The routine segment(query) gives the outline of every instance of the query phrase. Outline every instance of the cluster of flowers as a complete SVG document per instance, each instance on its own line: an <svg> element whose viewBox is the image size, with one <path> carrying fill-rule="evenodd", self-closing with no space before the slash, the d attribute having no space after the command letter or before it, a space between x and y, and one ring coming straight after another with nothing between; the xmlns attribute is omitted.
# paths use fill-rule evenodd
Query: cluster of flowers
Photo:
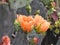
<svg viewBox="0 0 60 45"><path fill-rule="evenodd" d="M35 29L38 33L42 32L46 32L48 29L50 25L50 22L49 22L42 17L42 16L37 15L33 16L35 17L31 16L19 15L17 15L17 17L16 21L19 22L20 26L23 30L23 31L28 33L32 31L32 29Z"/></svg>

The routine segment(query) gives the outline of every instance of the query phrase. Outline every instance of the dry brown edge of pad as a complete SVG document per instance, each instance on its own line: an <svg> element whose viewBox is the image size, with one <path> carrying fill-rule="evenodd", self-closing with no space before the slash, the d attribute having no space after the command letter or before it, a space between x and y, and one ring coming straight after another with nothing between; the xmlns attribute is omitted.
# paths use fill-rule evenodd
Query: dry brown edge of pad
<svg viewBox="0 0 60 45"><path fill-rule="evenodd" d="M0 1L0 5L3 4L7 4L9 3Z"/></svg>

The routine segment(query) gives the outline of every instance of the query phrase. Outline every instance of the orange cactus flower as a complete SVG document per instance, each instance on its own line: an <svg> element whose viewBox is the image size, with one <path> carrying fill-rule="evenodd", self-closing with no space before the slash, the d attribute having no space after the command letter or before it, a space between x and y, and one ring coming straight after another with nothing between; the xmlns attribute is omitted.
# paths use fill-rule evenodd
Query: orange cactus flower
<svg viewBox="0 0 60 45"><path fill-rule="evenodd" d="M28 32L30 32L31 31L34 24L34 21L32 16L30 16L20 15L18 16L17 14L17 20L20 24L21 28L22 26L23 31Z"/></svg>
<svg viewBox="0 0 60 45"><path fill-rule="evenodd" d="M23 15L22 18L24 21L27 21L27 16Z"/></svg>
<svg viewBox="0 0 60 45"><path fill-rule="evenodd" d="M46 32L48 29L50 25L50 23L46 21L40 26L39 30L42 32Z"/></svg>
<svg viewBox="0 0 60 45"><path fill-rule="evenodd" d="M17 19L16 20L20 23L22 21L22 17L24 16L20 15L17 15Z"/></svg>
<svg viewBox="0 0 60 45"><path fill-rule="evenodd" d="M35 28L37 29L38 33L42 32L46 32L50 25L50 23L48 22L42 17L38 15L37 14L34 18L35 24Z"/></svg>
<svg viewBox="0 0 60 45"><path fill-rule="evenodd" d="M28 24L27 32L29 32L33 29L34 23L33 21L30 21Z"/></svg>
<svg viewBox="0 0 60 45"><path fill-rule="evenodd" d="M36 28L38 25L45 23L44 22L44 18L43 20L42 16L36 15L34 18Z"/></svg>
<svg viewBox="0 0 60 45"><path fill-rule="evenodd" d="M21 23L21 27L22 27L24 31L29 32L31 31L34 24L33 18L31 16L27 17L26 21L24 17L23 16L23 21Z"/></svg>
<svg viewBox="0 0 60 45"><path fill-rule="evenodd" d="M28 21L33 21L33 17L31 16L26 17L28 18L27 21L30 22Z"/></svg>
<svg viewBox="0 0 60 45"><path fill-rule="evenodd" d="M3 44L1 45L10 45L10 38L6 35L2 37L2 40Z"/></svg>

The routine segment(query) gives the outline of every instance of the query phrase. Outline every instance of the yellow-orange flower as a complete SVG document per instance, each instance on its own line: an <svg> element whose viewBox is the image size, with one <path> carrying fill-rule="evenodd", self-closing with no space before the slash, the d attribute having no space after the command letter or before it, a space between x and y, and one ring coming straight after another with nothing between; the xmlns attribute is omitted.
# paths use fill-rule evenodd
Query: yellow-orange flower
<svg viewBox="0 0 60 45"><path fill-rule="evenodd" d="M36 28L37 26L44 23L44 20L41 16L37 15L34 17L35 24Z"/></svg>
<svg viewBox="0 0 60 45"><path fill-rule="evenodd" d="M39 30L42 32L46 32L48 29L50 25L50 23L46 21L40 26Z"/></svg>
<svg viewBox="0 0 60 45"><path fill-rule="evenodd" d="M39 32L43 32L47 31L48 27L49 29L50 23L48 22L42 17L38 15L37 14L34 18L35 23L35 27L37 30L39 34Z"/></svg>
<svg viewBox="0 0 60 45"><path fill-rule="evenodd" d="M23 15L17 15L17 19L16 20L20 23L22 20Z"/></svg>

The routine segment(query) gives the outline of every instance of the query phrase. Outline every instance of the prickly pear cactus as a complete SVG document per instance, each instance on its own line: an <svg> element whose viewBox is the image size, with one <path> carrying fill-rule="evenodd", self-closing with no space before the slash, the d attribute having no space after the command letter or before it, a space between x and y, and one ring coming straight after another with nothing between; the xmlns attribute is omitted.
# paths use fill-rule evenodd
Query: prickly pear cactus
<svg viewBox="0 0 60 45"><path fill-rule="evenodd" d="M12 9L16 9L21 8L32 2L32 0L9 0L10 6Z"/></svg>

